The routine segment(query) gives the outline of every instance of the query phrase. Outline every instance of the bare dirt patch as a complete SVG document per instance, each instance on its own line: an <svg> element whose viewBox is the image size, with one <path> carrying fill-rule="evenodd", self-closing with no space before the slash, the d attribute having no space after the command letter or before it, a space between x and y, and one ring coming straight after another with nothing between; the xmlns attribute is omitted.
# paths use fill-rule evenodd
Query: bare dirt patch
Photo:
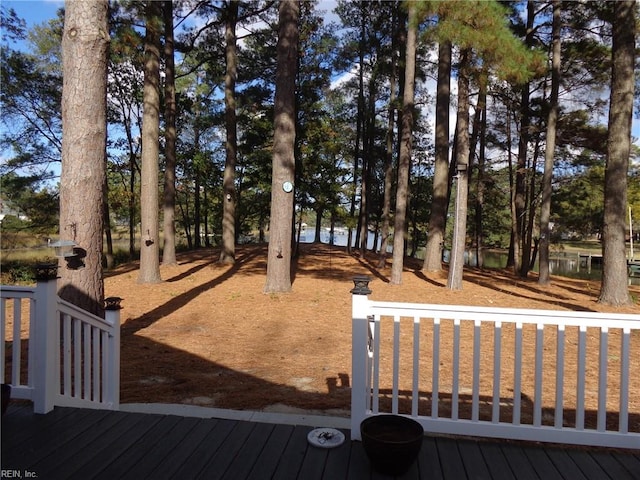
<svg viewBox="0 0 640 480"><path fill-rule="evenodd" d="M374 254L365 259L347 254L343 248L312 244L304 245L296 266L292 292L285 294L264 294L267 246L243 246L237 248L237 261L233 266L217 264L218 250L203 250L179 255L178 265L161 267L162 283L150 285L137 284L137 264L124 265L105 279L106 296L122 296L121 402L179 403L224 408L258 410L282 405L310 410L348 411L350 400L351 344L351 288L353 275L364 274L371 276L371 298L380 300L509 307L603 311L640 314L638 305L616 309L608 308L596 303L599 290L598 282L554 277L551 286L540 287L534 274L524 281L503 270L465 270L462 291L446 290L446 274L423 275L418 262L406 261L402 286L388 284L389 268L378 270ZM640 287L630 287L635 298L640 297Z"/></svg>

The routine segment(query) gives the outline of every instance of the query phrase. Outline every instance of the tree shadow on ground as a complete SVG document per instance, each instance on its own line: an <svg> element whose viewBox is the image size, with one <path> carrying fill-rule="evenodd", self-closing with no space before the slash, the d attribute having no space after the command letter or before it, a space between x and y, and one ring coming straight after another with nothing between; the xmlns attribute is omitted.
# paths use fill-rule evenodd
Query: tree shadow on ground
<svg viewBox="0 0 640 480"><path fill-rule="evenodd" d="M258 251L248 251L243 254L238 256L234 264L230 265L228 269L218 276L203 284L199 285L188 291L182 294L172 298L167 302L157 307L137 318L128 320L122 327L124 332L129 333L134 333L137 331L148 327L158 320L174 312L196 298L203 293L208 291L232 277L236 273L246 264L251 262L259 253ZM205 263L194 267L188 271L192 274L211 264ZM178 281L188 275L181 274L168 281Z"/></svg>

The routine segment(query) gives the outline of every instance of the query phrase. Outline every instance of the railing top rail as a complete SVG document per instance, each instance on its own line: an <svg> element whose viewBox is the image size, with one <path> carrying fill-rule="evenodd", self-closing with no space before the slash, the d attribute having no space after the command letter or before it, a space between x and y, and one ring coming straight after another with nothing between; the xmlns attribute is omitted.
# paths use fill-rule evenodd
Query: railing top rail
<svg viewBox="0 0 640 480"><path fill-rule="evenodd" d="M61 313L70 315L85 321L103 329L109 329L116 327L112 323L105 319L84 310L69 302L59 298L58 303L58 308Z"/></svg>
<svg viewBox="0 0 640 480"><path fill-rule="evenodd" d="M35 287L17 286L0 285L0 296L3 298L27 298L35 296Z"/></svg>
<svg viewBox="0 0 640 480"><path fill-rule="evenodd" d="M512 323L539 323L563 325L585 326L640 329L640 315L581 311L525 309L494 307L466 306L369 301L367 308L371 314L412 317L419 316L446 319L497 321Z"/></svg>

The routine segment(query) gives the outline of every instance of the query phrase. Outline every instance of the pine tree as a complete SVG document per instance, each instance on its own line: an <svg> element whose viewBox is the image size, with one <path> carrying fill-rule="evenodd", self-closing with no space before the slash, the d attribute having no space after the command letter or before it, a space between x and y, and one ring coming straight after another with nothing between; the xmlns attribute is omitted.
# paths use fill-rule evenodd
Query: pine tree
<svg viewBox="0 0 640 480"><path fill-rule="evenodd" d="M84 2L67 2L62 44L63 62L62 125L63 130L62 151L62 168L60 186L60 239L75 242L74 255L60 268L59 296L84 309L99 315L103 313L104 288L102 275L103 219L103 209L106 163L106 102L107 54L109 35L107 15L108 0L93 0Z"/></svg>

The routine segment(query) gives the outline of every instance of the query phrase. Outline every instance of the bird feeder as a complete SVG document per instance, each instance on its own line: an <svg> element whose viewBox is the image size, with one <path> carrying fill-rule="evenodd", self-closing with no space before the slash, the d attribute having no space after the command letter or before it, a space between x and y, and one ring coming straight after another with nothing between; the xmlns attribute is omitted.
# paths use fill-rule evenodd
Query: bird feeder
<svg viewBox="0 0 640 480"><path fill-rule="evenodd" d="M55 256L61 258L65 258L72 257L76 255L74 248L77 244L73 241L69 240L61 240L49 244L50 247L54 248Z"/></svg>

